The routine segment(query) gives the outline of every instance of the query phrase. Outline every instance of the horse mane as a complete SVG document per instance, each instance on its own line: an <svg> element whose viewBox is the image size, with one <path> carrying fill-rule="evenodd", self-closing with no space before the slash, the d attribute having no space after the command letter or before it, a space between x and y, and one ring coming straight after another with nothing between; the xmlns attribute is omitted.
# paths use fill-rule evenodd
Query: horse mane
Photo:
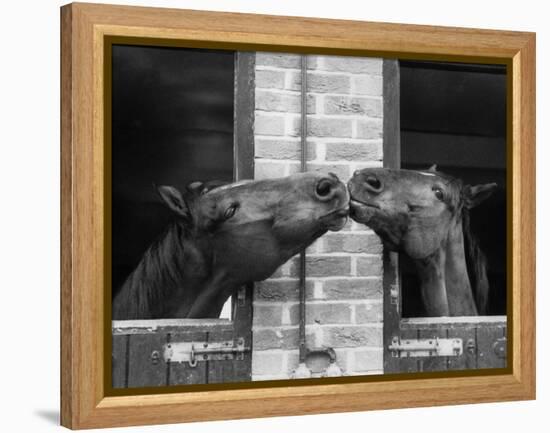
<svg viewBox="0 0 550 433"><path fill-rule="evenodd" d="M138 265L127 278L113 299L112 320L150 319L157 318L165 318L167 305L174 306L174 295L179 303L186 297L186 293L181 289L186 277L185 264L185 252L191 241L192 222L175 221L171 223L160 237L155 240L143 255ZM187 204L191 206L194 201L201 195L227 184L227 181L213 180L204 182L194 182L186 186L184 193Z"/></svg>
<svg viewBox="0 0 550 433"><path fill-rule="evenodd" d="M469 210L463 207L462 214L462 221L465 249L467 271L477 307L479 315L486 315L489 292L489 284L487 276L487 259L480 247L477 239L473 234L471 230Z"/></svg>
<svg viewBox="0 0 550 433"><path fill-rule="evenodd" d="M165 231L146 251L138 265L127 278L114 299L112 315L114 320L145 319L160 318L163 314L162 306L167 305L167 300L175 294L177 290L181 288L181 284L185 276L182 262L184 255L186 241L188 241L188 235L181 223L173 222Z"/></svg>

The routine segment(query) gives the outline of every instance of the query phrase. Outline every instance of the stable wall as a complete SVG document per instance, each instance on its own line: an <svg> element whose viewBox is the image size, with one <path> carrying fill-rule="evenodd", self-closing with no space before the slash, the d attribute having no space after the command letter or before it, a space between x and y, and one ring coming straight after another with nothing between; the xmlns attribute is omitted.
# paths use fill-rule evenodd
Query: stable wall
<svg viewBox="0 0 550 433"><path fill-rule="evenodd" d="M307 348L334 348L337 357L336 362L346 376L383 373L382 330L383 313L382 296L382 246L377 236L364 226L350 221L341 232L330 232L317 240L306 252L306 289L307 293L306 316ZM382 166L383 114L383 92L382 59L326 56L308 56L307 95L307 171L333 172L345 183L357 169ZM300 56L295 54L257 53L255 71L255 179L285 176L300 171L300 110ZM288 379L298 365L299 305L299 260L295 257L280 268L270 279L256 284L254 292L253 351L252 380Z"/></svg>

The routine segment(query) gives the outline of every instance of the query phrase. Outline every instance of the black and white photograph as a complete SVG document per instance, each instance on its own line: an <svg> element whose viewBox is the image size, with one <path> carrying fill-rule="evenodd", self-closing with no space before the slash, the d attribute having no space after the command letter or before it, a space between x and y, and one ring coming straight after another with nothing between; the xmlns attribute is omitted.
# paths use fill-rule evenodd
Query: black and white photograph
<svg viewBox="0 0 550 433"><path fill-rule="evenodd" d="M508 269L507 72L503 65L270 52L252 52L119 43L112 45L110 79L111 117L110 122L111 202L112 388L133 388L372 375L498 369L507 368Z"/></svg>
<svg viewBox="0 0 550 433"><path fill-rule="evenodd" d="M44 0L3 4L2 128L2 247L3 330L2 383L6 400L0 430L49 433L63 429L169 433L332 433L347 430L418 433L518 432L547 420L550 395L546 330L550 325L550 282L547 214L550 210L549 125L550 28L543 2L486 2L467 0L451 5L438 1L336 2L225 0L84 0L75 2Z"/></svg>

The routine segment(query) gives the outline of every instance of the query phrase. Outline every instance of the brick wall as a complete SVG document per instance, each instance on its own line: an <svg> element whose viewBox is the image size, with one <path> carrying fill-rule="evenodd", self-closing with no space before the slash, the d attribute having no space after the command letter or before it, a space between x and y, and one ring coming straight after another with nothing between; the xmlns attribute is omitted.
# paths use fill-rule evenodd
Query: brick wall
<svg viewBox="0 0 550 433"><path fill-rule="evenodd" d="M338 364L346 375L381 373L383 368L382 339L382 247L376 235L364 226L349 222L341 232L326 234L307 250L307 285L306 324L307 344L309 348L331 347L335 349ZM335 172L342 181L347 181L354 171L363 167L382 165L382 59L323 56L308 56L307 105L307 171ZM257 53L255 75L255 178L279 177L300 171L300 56L291 54ZM298 364L299 286L298 282L299 264L296 256L281 267L270 279L257 284L254 296L253 353L252 380L287 379Z"/></svg>

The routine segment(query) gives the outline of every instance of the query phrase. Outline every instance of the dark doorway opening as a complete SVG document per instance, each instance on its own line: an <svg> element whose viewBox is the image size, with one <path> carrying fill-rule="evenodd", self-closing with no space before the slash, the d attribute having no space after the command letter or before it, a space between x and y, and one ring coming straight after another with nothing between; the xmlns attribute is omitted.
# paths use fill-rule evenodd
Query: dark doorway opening
<svg viewBox="0 0 550 433"><path fill-rule="evenodd" d="M471 228L488 260L488 274L490 289L488 315L506 315L506 110L506 68L502 66L432 62L400 61L400 72L401 168L423 170L436 163L438 170L463 180L464 184L498 183L498 189L486 202L471 211ZM403 255L399 255L403 317L421 317L426 315L422 305L418 279L410 261Z"/></svg>
<svg viewBox="0 0 550 433"><path fill-rule="evenodd" d="M172 185L181 190L192 181L222 180L231 181L234 177L234 118L235 52L223 51L126 45L114 45L112 52L112 290L113 296L129 274L137 265L148 246L161 234L173 217L158 198L154 185Z"/></svg>

